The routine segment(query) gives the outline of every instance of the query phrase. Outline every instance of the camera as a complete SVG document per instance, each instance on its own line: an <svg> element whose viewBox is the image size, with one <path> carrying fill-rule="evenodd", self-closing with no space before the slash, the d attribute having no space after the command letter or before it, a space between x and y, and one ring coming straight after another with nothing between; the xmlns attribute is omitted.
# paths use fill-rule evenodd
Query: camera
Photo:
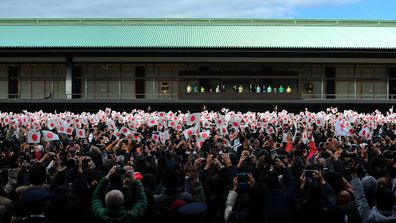
<svg viewBox="0 0 396 223"><path fill-rule="evenodd" d="M117 166L116 171L116 173L121 175L125 174L125 169L121 166Z"/></svg>
<svg viewBox="0 0 396 223"><path fill-rule="evenodd" d="M26 160L26 157L22 155L18 157L18 159L21 163L22 162Z"/></svg>
<svg viewBox="0 0 396 223"><path fill-rule="evenodd" d="M294 152L293 152L295 156L303 156L304 154L304 150L302 149L297 149L299 150L294 150Z"/></svg>
<svg viewBox="0 0 396 223"><path fill-rule="evenodd" d="M251 162L253 159L252 155L250 155L246 157L245 160L247 162Z"/></svg>
<svg viewBox="0 0 396 223"><path fill-rule="evenodd" d="M310 183L314 181L315 179L313 173L314 175L315 170L304 170L305 180L307 183Z"/></svg>

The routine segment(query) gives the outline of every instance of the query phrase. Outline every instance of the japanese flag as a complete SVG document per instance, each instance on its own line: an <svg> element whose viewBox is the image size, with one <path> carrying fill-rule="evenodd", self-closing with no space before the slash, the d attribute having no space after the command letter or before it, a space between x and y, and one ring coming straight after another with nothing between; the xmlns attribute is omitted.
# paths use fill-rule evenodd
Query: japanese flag
<svg viewBox="0 0 396 223"><path fill-rule="evenodd" d="M216 126L219 127L220 127L226 124L226 123L223 117L220 117L216 119Z"/></svg>
<svg viewBox="0 0 396 223"><path fill-rule="evenodd" d="M131 130L124 126L120 129L120 131L123 135L127 136L131 134Z"/></svg>
<svg viewBox="0 0 396 223"><path fill-rule="evenodd" d="M160 138L159 134L153 134L152 136L153 140L159 143L160 142Z"/></svg>
<svg viewBox="0 0 396 223"><path fill-rule="evenodd" d="M371 134L370 135L370 131L368 127L363 127L361 131L359 132L359 136L365 137L367 140L368 138Z"/></svg>
<svg viewBox="0 0 396 223"><path fill-rule="evenodd" d="M201 149L204 142L204 139L200 138L198 138L196 142L197 147L200 149Z"/></svg>
<svg viewBox="0 0 396 223"><path fill-rule="evenodd" d="M308 138L307 133L305 130L302 134L302 141L304 144L308 144Z"/></svg>
<svg viewBox="0 0 396 223"><path fill-rule="evenodd" d="M153 118L149 118L147 122L147 124L150 128L151 127L158 125L158 121L157 120Z"/></svg>
<svg viewBox="0 0 396 223"><path fill-rule="evenodd" d="M85 133L84 129L76 129L76 136L79 138L86 138L86 131Z"/></svg>
<svg viewBox="0 0 396 223"><path fill-rule="evenodd" d="M228 135L228 131L226 127L224 126L220 127L219 131L220 129L220 134L223 136L227 136Z"/></svg>
<svg viewBox="0 0 396 223"><path fill-rule="evenodd" d="M324 122L324 117L320 116L318 117L317 117L316 121L316 125L320 127L323 127L325 123Z"/></svg>
<svg viewBox="0 0 396 223"><path fill-rule="evenodd" d="M50 131L42 130L43 137L46 142L52 141L59 140L59 136L56 134Z"/></svg>
<svg viewBox="0 0 396 223"><path fill-rule="evenodd" d="M194 133L195 135L195 127L191 127L191 128L184 130L183 133L186 139L189 139Z"/></svg>
<svg viewBox="0 0 396 223"><path fill-rule="evenodd" d="M106 121L106 125L107 125L109 129L115 130L116 128L116 126L113 120L109 119Z"/></svg>
<svg viewBox="0 0 396 223"><path fill-rule="evenodd" d="M68 128L72 123L73 125L74 120L73 122L72 118L67 118L64 122L63 126L67 126Z"/></svg>
<svg viewBox="0 0 396 223"><path fill-rule="evenodd" d="M28 143L36 143L36 144L40 142L41 134L42 133L38 132L32 130L28 132Z"/></svg>
<svg viewBox="0 0 396 223"><path fill-rule="evenodd" d="M268 126L267 131L266 130L267 134L272 135L270 134L275 134L274 128L272 126Z"/></svg>
<svg viewBox="0 0 396 223"><path fill-rule="evenodd" d="M167 114L168 119L170 120L174 117L174 113L171 111L170 110Z"/></svg>
<svg viewBox="0 0 396 223"><path fill-rule="evenodd" d="M11 120L7 115L4 119L4 124L7 125L10 123Z"/></svg>
<svg viewBox="0 0 396 223"><path fill-rule="evenodd" d="M141 142L140 134L135 132L133 136L133 139L138 142Z"/></svg>
<svg viewBox="0 0 396 223"><path fill-rule="evenodd" d="M210 131L204 131L199 133L199 138L204 140L209 137L210 137Z"/></svg>
<svg viewBox="0 0 396 223"><path fill-rule="evenodd" d="M165 112L159 112L158 115L160 119L164 119L166 116Z"/></svg>
<svg viewBox="0 0 396 223"><path fill-rule="evenodd" d="M177 131L181 131L182 129L182 128L181 124L177 124L176 126L175 124L175 128Z"/></svg>
<svg viewBox="0 0 396 223"><path fill-rule="evenodd" d="M187 124L187 125L191 125L199 123L200 121L201 114L199 113L192 113L194 114L190 114L188 115L186 120Z"/></svg>
<svg viewBox="0 0 396 223"><path fill-rule="evenodd" d="M105 111L106 115L109 116L111 115L111 110L112 112L111 108L106 108Z"/></svg>
<svg viewBox="0 0 396 223"><path fill-rule="evenodd" d="M50 130L54 129L56 127L56 123L55 120L51 119L50 118L47 122L47 128Z"/></svg>
<svg viewBox="0 0 396 223"><path fill-rule="evenodd" d="M66 132L66 127L62 125L63 126L59 126L58 129L58 133L62 133L65 134Z"/></svg>
<svg viewBox="0 0 396 223"><path fill-rule="evenodd" d="M121 134L119 130L114 130L113 135L115 135L117 138L118 140L121 136Z"/></svg>
<svg viewBox="0 0 396 223"><path fill-rule="evenodd" d="M210 128L211 123L207 120L204 120L202 124L202 127L206 129Z"/></svg>
<svg viewBox="0 0 396 223"><path fill-rule="evenodd" d="M168 121L168 127L175 128L176 125L178 124L177 121L176 121L170 120L172 121Z"/></svg>
<svg viewBox="0 0 396 223"><path fill-rule="evenodd" d="M72 135L74 129L70 127L66 128L65 129L65 134L68 135Z"/></svg>
<svg viewBox="0 0 396 223"><path fill-rule="evenodd" d="M165 132L159 132L160 142L163 144L165 144L166 141Z"/></svg>
<svg viewBox="0 0 396 223"><path fill-rule="evenodd" d="M239 124L240 125L238 120L237 119L233 117L233 118L230 119L229 124L234 128L239 128Z"/></svg>

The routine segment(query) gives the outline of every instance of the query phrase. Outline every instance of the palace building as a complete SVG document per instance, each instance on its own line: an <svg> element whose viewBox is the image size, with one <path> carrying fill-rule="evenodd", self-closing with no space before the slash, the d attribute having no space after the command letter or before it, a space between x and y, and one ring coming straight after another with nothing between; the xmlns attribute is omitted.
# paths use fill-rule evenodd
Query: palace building
<svg viewBox="0 0 396 223"><path fill-rule="evenodd" d="M0 110L28 109L33 110L45 109L94 110L110 106L114 108L124 109L149 106L154 109L200 109L204 104L209 108L229 107L242 110L271 109L276 105L284 109L319 108L331 106L368 110L391 107L396 101L396 21L358 20L304 20L282 19L81 19L0 19Z"/></svg>

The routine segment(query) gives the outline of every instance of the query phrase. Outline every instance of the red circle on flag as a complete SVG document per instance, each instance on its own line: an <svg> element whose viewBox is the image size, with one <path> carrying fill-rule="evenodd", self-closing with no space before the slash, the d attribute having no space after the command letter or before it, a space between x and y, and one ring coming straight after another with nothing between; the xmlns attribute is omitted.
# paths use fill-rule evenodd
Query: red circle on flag
<svg viewBox="0 0 396 223"><path fill-rule="evenodd" d="M67 123L70 123L70 119L69 120L68 118Z"/></svg>
<svg viewBox="0 0 396 223"><path fill-rule="evenodd" d="M32 140L35 141L39 140L38 139L38 135L37 134L33 134L32 136Z"/></svg>
<svg viewBox="0 0 396 223"><path fill-rule="evenodd" d="M119 137L120 135L120 133L118 132L116 132L116 136Z"/></svg>
<svg viewBox="0 0 396 223"><path fill-rule="evenodd" d="M208 135L205 133L203 133L202 136L204 138L206 138Z"/></svg>
<svg viewBox="0 0 396 223"><path fill-rule="evenodd" d="M53 127L54 127L54 123L51 123L50 126Z"/></svg>
<svg viewBox="0 0 396 223"><path fill-rule="evenodd" d="M361 133L364 135L366 135L366 130L365 130Z"/></svg>
<svg viewBox="0 0 396 223"><path fill-rule="evenodd" d="M233 122L233 126L236 127L238 127L238 123L237 122Z"/></svg>
<svg viewBox="0 0 396 223"><path fill-rule="evenodd" d="M190 121L192 122L195 121L195 116L194 115L190 117Z"/></svg>
<svg viewBox="0 0 396 223"><path fill-rule="evenodd" d="M63 132L64 131L64 127L60 127L60 131Z"/></svg>
<svg viewBox="0 0 396 223"><path fill-rule="evenodd" d="M151 124L155 124L155 121L153 120L152 119Z"/></svg>
<svg viewBox="0 0 396 223"><path fill-rule="evenodd" d="M192 130L188 130L187 134L190 135L192 135Z"/></svg>
<svg viewBox="0 0 396 223"><path fill-rule="evenodd" d="M127 129L125 127L123 130L124 133L127 133Z"/></svg>
<svg viewBox="0 0 396 223"><path fill-rule="evenodd" d="M180 130L181 126L179 124L176 128L179 130Z"/></svg>
<svg viewBox="0 0 396 223"><path fill-rule="evenodd" d="M51 139L52 137L53 139L53 134L49 132L47 133L47 137Z"/></svg>
<svg viewBox="0 0 396 223"><path fill-rule="evenodd" d="M174 122L171 122L171 126L174 126Z"/></svg>
<svg viewBox="0 0 396 223"><path fill-rule="evenodd" d="M220 120L218 120L218 124L221 124L223 122Z"/></svg>
<svg viewBox="0 0 396 223"><path fill-rule="evenodd" d="M71 133L73 131L70 129L71 128L67 129L67 133Z"/></svg>
<svg viewBox="0 0 396 223"><path fill-rule="evenodd" d="M79 132L80 137L81 136L83 136L83 131L81 129Z"/></svg>
<svg viewBox="0 0 396 223"><path fill-rule="evenodd" d="M317 120L317 124L321 124L321 121L319 120Z"/></svg>

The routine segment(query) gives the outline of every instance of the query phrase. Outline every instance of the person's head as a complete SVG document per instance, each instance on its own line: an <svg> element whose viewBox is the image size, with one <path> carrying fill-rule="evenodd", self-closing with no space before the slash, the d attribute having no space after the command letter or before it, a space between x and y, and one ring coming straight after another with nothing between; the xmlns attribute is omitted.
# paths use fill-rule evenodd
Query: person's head
<svg viewBox="0 0 396 223"><path fill-rule="evenodd" d="M162 183L163 181L163 186L168 189L175 188L177 188L179 184L179 176L176 170L172 168L173 169L170 169L166 170L163 176Z"/></svg>
<svg viewBox="0 0 396 223"><path fill-rule="evenodd" d="M375 199L377 191L377 182L375 178L371 176L365 176L361 181L364 191L365 195L370 207L373 207L375 204Z"/></svg>
<svg viewBox="0 0 396 223"><path fill-rule="evenodd" d="M35 186L44 184L46 180L46 170L44 166L40 163L35 163L31 168L29 172L29 180L31 184L35 185Z"/></svg>
<svg viewBox="0 0 396 223"><path fill-rule="evenodd" d="M143 176L142 183L144 186L150 188L152 190L154 190L156 186L156 180L154 175L152 174L144 174Z"/></svg>
<svg viewBox="0 0 396 223"><path fill-rule="evenodd" d="M110 190L105 196L105 201L106 207L110 210L118 210L122 207L124 206L125 201L124 196L120 190Z"/></svg>
<svg viewBox="0 0 396 223"><path fill-rule="evenodd" d="M390 190L382 188L380 189L378 189L376 196L376 206L379 210L384 211L391 211L395 203L395 198L393 194Z"/></svg>
<svg viewBox="0 0 396 223"><path fill-rule="evenodd" d="M25 205L30 214L43 214L45 211L47 207L49 195L49 191L47 189L38 187L33 187L22 193L22 201Z"/></svg>

